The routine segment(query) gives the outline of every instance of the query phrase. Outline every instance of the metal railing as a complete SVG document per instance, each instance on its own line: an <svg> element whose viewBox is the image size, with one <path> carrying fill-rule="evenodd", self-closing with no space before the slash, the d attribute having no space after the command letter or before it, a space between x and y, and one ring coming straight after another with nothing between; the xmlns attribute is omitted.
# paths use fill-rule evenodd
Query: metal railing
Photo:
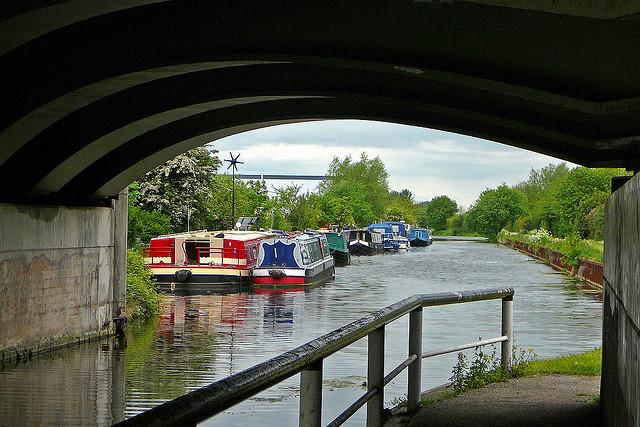
<svg viewBox="0 0 640 427"><path fill-rule="evenodd" d="M367 427L380 427L384 421L384 386L408 366L407 410L411 412L418 409L421 395L421 359L495 343L501 343L501 364L504 369L511 369L513 334L512 321L514 288L495 288L478 290L414 295L368 315L278 356L118 423L117 426L139 425L176 426L192 425L205 420L262 391L300 372L300 398L299 425L316 427L321 425L323 359L364 337L368 336L368 353L367 392L328 425L333 427L341 425L362 406L367 405ZM428 307L487 300L502 299L502 328L500 337L464 344L446 349L428 352L422 352L422 341L423 307ZM385 325L409 313L409 333L408 358L388 374L384 376L384 359Z"/></svg>
<svg viewBox="0 0 640 427"><path fill-rule="evenodd" d="M256 259L249 259L249 252L247 249L229 248L215 248L207 246L196 247L196 259L192 262L186 261L181 265L215 265L229 267L244 267L248 263ZM143 249L143 257L149 259L151 265L159 265L166 264L163 259L170 258L175 261L175 248L171 247L152 248L148 247ZM210 261L204 262L201 258L215 258L216 262ZM245 261L244 265L241 261Z"/></svg>

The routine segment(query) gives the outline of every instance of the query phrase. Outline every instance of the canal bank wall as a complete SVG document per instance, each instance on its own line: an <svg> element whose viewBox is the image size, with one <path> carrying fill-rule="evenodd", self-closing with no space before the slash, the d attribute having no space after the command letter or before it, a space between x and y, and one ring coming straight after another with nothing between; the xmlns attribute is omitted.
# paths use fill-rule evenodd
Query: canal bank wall
<svg viewBox="0 0 640 427"><path fill-rule="evenodd" d="M603 364L601 388L601 398L606 426L640 426L640 174L636 174L633 178L613 193L607 202L605 209L604 296L603 315Z"/></svg>
<svg viewBox="0 0 640 427"><path fill-rule="evenodd" d="M593 287L602 290L603 286L604 264L590 260L580 259L578 267L564 263L564 254L558 251L542 247L535 247L526 243L503 240L501 243L506 246L519 251L549 265L556 270L564 272L580 279L584 281Z"/></svg>
<svg viewBox="0 0 640 427"><path fill-rule="evenodd" d="M125 192L109 207L79 207L0 204L0 364L15 359L22 359L62 346L114 333L114 319L124 315L126 267L127 199Z"/></svg>

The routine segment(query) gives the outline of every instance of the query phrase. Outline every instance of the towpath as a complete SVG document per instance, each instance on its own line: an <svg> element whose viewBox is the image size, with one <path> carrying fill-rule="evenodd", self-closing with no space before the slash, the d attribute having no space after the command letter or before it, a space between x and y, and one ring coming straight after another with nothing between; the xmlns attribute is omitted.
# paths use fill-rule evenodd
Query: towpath
<svg viewBox="0 0 640 427"><path fill-rule="evenodd" d="M594 396L599 395L600 377L586 376L545 375L541 376L514 379L504 383L491 384L483 388L469 391L453 398L434 403L420 409L415 416L399 415L393 416L384 427L453 426L571 426L589 427L602 425L600 409L598 404L594 403Z"/></svg>

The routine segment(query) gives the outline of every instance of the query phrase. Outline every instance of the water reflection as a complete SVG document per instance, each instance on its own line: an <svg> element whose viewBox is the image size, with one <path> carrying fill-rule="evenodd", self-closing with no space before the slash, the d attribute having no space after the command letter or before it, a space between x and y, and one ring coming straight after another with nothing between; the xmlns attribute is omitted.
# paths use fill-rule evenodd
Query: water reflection
<svg viewBox="0 0 640 427"><path fill-rule="evenodd" d="M113 338L38 356L26 362L19 363L0 371L0 425L110 425L125 418L125 386L124 353L117 339Z"/></svg>
<svg viewBox="0 0 640 427"><path fill-rule="evenodd" d="M160 317L151 322L130 326L127 331L128 347L124 351L97 344L68 349L0 372L0 424L40 424L52 418L56 424L77 425L103 425L144 410L261 362L414 293L506 286L515 286L514 328L517 343L525 347L532 346L541 357L585 350L600 344L601 304L597 297L567 281L565 277L517 252L488 244L456 242L438 242L432 246L397 254L354 258L351 266L337 270L336 281L308 290L275 291L266 289L255 293L242 289L221 294L164 296ZM455 306L429 308L425 312L423 349L434 349L500 335L499 300ZM297 423L298 379L292 378L204 423L217 426L293 425ZM366 338L327 358L324 367L323 421L328 422L360 395L366 375ZM386 367L388 371L407 356L407 318L387 325ZM423 390L447 381L455 361L455 354L427 360L423 372ZM406 392L406 374L401 374L387 387L385 399L388 403ZM360 411L349 425L363 425L364 414ZM59 387L70 399L60 399Z"/></svg>

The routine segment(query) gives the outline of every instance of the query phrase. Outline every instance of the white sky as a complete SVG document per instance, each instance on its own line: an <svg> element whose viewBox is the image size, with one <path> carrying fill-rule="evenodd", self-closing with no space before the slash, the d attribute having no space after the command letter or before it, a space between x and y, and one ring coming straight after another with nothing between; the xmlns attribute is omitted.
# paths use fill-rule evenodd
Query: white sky
<svg viewBox="0 0 640 427"><path fill-rule="evenodd" d="M481 139L441 131L388 123L356 120L330 120L282 125L246 132L218 140L212 145L220 151L220 158L229 158L229 151L242 154L238 160L245 161L244 165L239 165L239 172L246 174L285 174L324 175L333 156L344 157L350 154L356 161L364 150L371 158L379 156L387 168L391 188L398 191L406 187L413 193L416 201L429 200L435 196L446 194L465 207L474 203L480 192L487 188L492 188L504 182L510 186L526 179L531 168L539 168L550 163L561 163L559 159ZM298 182L311 191L317 186L317 182ZM270 185L281 186L292 182L274 180L266 183Z"/></svg>

